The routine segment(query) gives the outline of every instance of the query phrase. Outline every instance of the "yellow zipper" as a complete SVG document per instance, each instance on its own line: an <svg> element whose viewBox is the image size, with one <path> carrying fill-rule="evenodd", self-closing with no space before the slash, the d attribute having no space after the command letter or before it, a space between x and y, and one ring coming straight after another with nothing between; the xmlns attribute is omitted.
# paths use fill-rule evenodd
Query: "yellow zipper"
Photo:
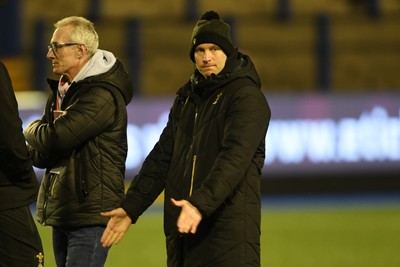
<svg viewBox="0 0 400 267"><path fill-rule="evenodd" d="M192 195L194 180L195 167L196 163L196 155L194 155L193 158L192 172L191 177L191 183L190 188L189 197Z"/></svg>

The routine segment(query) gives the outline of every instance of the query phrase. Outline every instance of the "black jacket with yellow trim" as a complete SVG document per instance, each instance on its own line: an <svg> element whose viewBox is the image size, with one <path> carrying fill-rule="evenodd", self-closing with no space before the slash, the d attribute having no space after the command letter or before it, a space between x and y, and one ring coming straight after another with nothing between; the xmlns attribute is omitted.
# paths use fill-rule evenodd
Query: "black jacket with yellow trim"
<svg viewBox="0 0 400 267"><path fill-rule="evenodd" d="M123 207L134 222L157 197L165 189L164 216L164 227L167 245L168 266L214 266L260 266L260 227L261 213L260 186L261 172L265 159L265 139L271 114L269 106L261 88L260 80L253 64L248 56L238 53L228 58L224 69L220 74L211 76L208 80L199 80L200 75L196 72L189 82L180 89L170 111L168 122L155 146L146 159L141 170L130 186ZM203 218L195 235L182 236L177 231L176 223L181 209L173 206L169 198L186 199L202 213Z"/></svg>

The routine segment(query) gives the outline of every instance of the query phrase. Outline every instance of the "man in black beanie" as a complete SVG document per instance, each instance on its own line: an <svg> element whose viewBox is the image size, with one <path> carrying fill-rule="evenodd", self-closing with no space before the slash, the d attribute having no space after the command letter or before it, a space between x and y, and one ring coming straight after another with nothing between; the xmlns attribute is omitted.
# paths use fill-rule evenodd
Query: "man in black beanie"
<svg viewBox="0 0 400 267"><path fill-rule="evenodd" d="M154 202L160 193L164 191L164 228L167 246L167 266L172 267L189 267L206 266L221 267L244 266L260 266L260 231L261 211L260 180L265 158L265 139L271 115L270 108L261 89L261 83L254 65L249 57L237 51L231 41L229 25L222 21L218 13L211 11L204 14L194 27L189 52L190 59L195 63L195 71L188 81L179 89L170 113L168 122L155 146L145 160L139 174L133 179L121 207L102 214L111 218L102 238L103 245L108 246L119 242L131 224L136 222L141 214Z"/></svg>
<svg viewBox="0 0 400 267"><path fill-rule="evenodd" d="M0 266L14 267L42 267L44 262L42 243L29 206L36 201L39 185L33 169L32 164L22 131L22 122L19 116L18 106L9 74L5 65L0 60L0 163L0 234L1 238L0 245Z"/></svg>
<svg viewBox="0 0 400 267"><path fill-rule="evenodd" d="M206 43L212 43L219 46L224 52L228 58L235 50L235 49L232 43L230 32L230 27L228 24L221 20L219 16L216 12L211 11L204 14L200 20L199 20L194 28L192 35L189 55L192 61L195 62L194 55L195 48L201 44Z"/></svg>

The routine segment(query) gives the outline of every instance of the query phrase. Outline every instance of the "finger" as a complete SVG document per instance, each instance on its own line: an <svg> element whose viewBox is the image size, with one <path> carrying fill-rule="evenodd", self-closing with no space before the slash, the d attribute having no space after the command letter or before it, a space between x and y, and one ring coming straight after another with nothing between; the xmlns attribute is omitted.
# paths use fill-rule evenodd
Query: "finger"
<svg viewBox="0 0 400 267"><path fill-rule="evenodd" d="M118 244L122 239L123 235L122 233L114 232L106 238L105 242L101 243L103 244L103 247L109 247L113 245L114 244Z"/></svg>
<svg viewBox="0 0 400 267"><path fill-rule="evenodd" d="M102 242L100 243L105 243L110 237L110 231L108 227L107 227L103 233L100 241Z"/></svg>
<svg viewBox="0 0 400 267"><path fill-rule="evenodd" d="M108 236L107 228L103 233L101 237L100 242L103 244L106 240Z"/></svg>
<svg viewBox="0 0 400 267"><path fill-rule="evenodd" d="M173 198L171 198L171 203L172 201L173 205L178 206L178 202Z"/></svg>
<svg viewBox="0 0 400 267"><path fill-rule="evenodd" d="M189 233L189 229L186 227L182 227L178 228L178 231L181 233L185 234Z"/></svg>
<svg viewBox="0 0 400 267"><path fill-rule="evenodd" d="M119 244L123 237L123 234L121 233L119 234L117 234L115 238L113 243L115 244Z"/></svg>
<svg viewBox="0 0 400 267"><path fill-rule="evenodd" d="M199 225L195 224L191 227L190 233L195 234L197 231L197 226Z"/></svg>
<svg viewBox="0 0 400 267"><path fill-rule="evenodd" d="M178 217L177 223L178 224L176 224L180 232L186 232L184 231L188 230L188 225L189 225L187 221L182 214Z"/></svg>
<svg viewBox="0 0 400 267"><path fill-rule="evenodd" d="M183 207L185 202L185 200L176 200L172 198L171 197L171 201L175 206L179 207Z"/></svg>
<svg viewBox="0 0 400 267"><path fill-rule="evenodd" d="M112 211L107 211L99 213L103 216L108 217L117 217L119 215L117 210L110 210Z"/></svg>
<svg viewBox="0 0 400 267"><path fill-rule="evenodd" d="M102 242L102 246L105 248L110 247L112 243L108 241L107 241L103 243Z"/></svg>
<svg viewBox="0 0 400 267"><path fill-rule="evenodd" d="M111 232L107 234L102 241L103 248L104 247L110 247L112 245L114 237L113 239L113 233Z"/></svg>
<svg viewBox="0 0 400 267"><path fill-rule="evenodd" d="M106 238L101 241L103 247L109 247L111 244L110 240L110 236L107 236Z"/></svg>
<svg viewBox="0 0 400 267"><path fill-rule="evenodd" d="M115 236L117 233L117 232L113 230L113 229L115 225L111 224L110 221L105 230L103 233L101 240L104 247L108 247L112 245L114 240L115 240Z"/></svg>
<svg viewBox="0 0 400 267"><path fill-rule="evenodd" d="M106 217L111 217L112 216L112 212L111 211L107 211L105 212L101 212L100 215Z"/></svg>
<svg viewBox="0 0 400 267"><path fill-rule="evenodd" d="M119 238L119 240L123 237L118 237L120 234L115 232L113 232L110 236L107 242L106 241L106 246L109 247L110 247L114 244L118 244L117 243L118 238Z"/></svg>

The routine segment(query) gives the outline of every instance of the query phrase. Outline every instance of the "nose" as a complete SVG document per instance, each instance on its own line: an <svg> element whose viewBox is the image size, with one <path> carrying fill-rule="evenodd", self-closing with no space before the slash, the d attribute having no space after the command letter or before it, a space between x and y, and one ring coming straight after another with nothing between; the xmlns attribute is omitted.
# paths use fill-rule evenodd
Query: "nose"
<svg viewBox="0 0 400 267"><path fill-rule="evenodd" d="M205 50L203 54L203 61L205 62L209 62L210 60L211 52L209 50Z"/></svg>
<svg viewBox="0 0 400 267"><path fill-rule="evenodd" d="M47 53L47 55L46 55L48 59L52 59L55 58L55 54L53 50L53 49L50 48Z"/></svg>

